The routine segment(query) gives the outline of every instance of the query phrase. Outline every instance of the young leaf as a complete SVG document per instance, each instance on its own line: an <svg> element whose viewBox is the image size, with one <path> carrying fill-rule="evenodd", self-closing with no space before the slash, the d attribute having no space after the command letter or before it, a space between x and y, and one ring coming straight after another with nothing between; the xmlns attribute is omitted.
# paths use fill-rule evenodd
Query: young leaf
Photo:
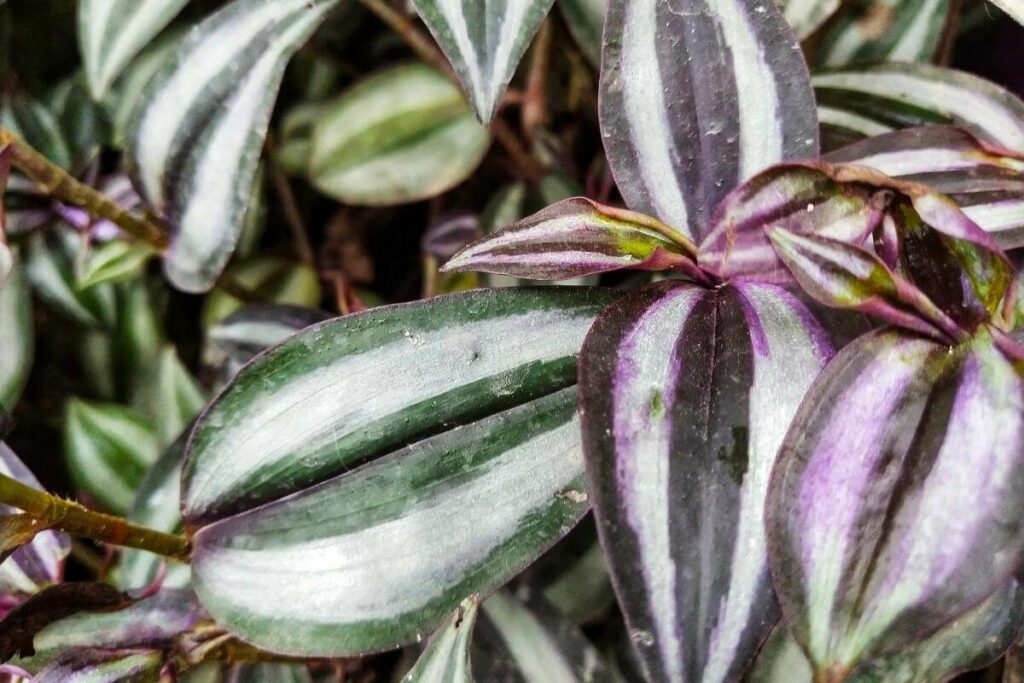
<svg viewBox="0 0 1024 683"><path fill-rule="evenodd" d="M600 120L610 167L629 208L655 217L697 241L707 232L711 212L720 199L742 181L784 159L813 157L817 155L818 126L806 68L796 39L775 3L749 0L663 0L656 1L609 0L600 88Z"/></svg>
<svg viewBox="0 0 1024 683"><path fill-rule="evenodd" d="M155 255L151 248L143 244L118 239L100 245L93 249L77 270L76 276L78 289L84 290L102 283L122 281L140 276L148 261Z"/></svg>
<svg viewBox="0 0 1024 683"><path fill-rule="evenodd" d="M81 245L81 236L69 228L55 228L31 234L26 247L26 273L33 286L44 301L65 317L90 327L111 329L116 323L116 293L110 283L97 285L85 290L79 290L77 283L75 260Z"/></svg>
<svg viewBox="0 0 1024 683"><path fill-rule="evenodd" d="M779 616L769 581L762 512L768 477L787 426L811 382L831 355L830 344L805 307L780 287L748 283L711 290L665 281L625 297L604 311L588 336L581 353L580 380L583 433L588 478L601 540L634 646L642 657L648 678L661 681L737 680Z"/></svg>
<svg viewBox="0 0 1024 683"><path fill-rule="evenodd" d="M34 536L32 541L16 550L0 564L0 595L8 597L19 597L34 594L46 586L59 582L62 578L64 561L70 550L70 541L66 534L50 531L42 531ZM0 441L0 473L37 489L44 490L37 479L6 444ZM0 514L9 515L19 511L4 505L0 505Z"/></svg>
<svg viewBox="0 0 1024 683"><path fill-rule="evenodd" d="M871 0L866 3L849 4L841 10L822 37L816 53L818 66L839 67L857 63L890 62L931 62L942 46L943 33L950 19L951 0Z"/></svg>
<svg viewBox="0 0 1024 683"><path fill-rule="evenodd" d="M679 265L695 272L691 256L697 251L688 239L657 220L644 215L599 204L584 198L574 198L559 202L530 217L475 242L461 251L444 265L444 272L481 271L529 279L560 280L627 268L660 270Z"/></svg>
<svg viewBox="0 0 1024 683"><path fill-rule="evenodd" d="M486 124L491 120L520 60L555 0L412 0L419 14L445 53L460 80L479 121Z"/></svg>
<svg viewBox="0 0 1024 683"><path fill-rule="evenodd" d="M110 87L130 62L187 4L188 0L80 0L78 7L78 39L88 82L93 98L103 100Z"/></svg>
<svg viewBox="0 0 1024 683"><path fill-rule="evenodd" d="M146 472L157 458L158 446L152 427L143 417L125 406L109 404L95 404L73 398L68 402L64 428L66 457L73 476L80 487L110 510L124 515L130 508L136 491Z"/></svg>
<svg viewBox="0 0 1024 683"><path fill-rule="evenodd" d="M851 683L944 683L960 672L983 668L1001 656L1012 643L1024 616L1024 591L1016 580L1012 579L983 603L919 643L858 667L847 680ZM813 673L805 655L784 624L780 624L762 649L751 673L749 683L812 683Z"/></svg>
<svg viewBox="0 0 1024 683"><path fill-rule="evenodd" d="M955 124L966 128L987 141L1020 152L1024 152L1024 102L1004 88L974 75L947 68L917 63L887 63L819 73L812 78L818 103L818 113L825 133L831 131L843 138L852 139L877 135L901 128L934 124Z"/></svg>
<svg viewBox="0 0 1024 683"><path fill-rule="evenodd" d="M311 35L339 0L233 0L187 35L164 66L145 88L135 115L127 151L137 188L152 208L166 219L173 231L172 243L166 255L163 269L174 286L188 292L206 292L229 260L241 233L274 100L289 58Z"/></svg>
<svg viewBox="0 0 1024 683"><path fill-rule="evenodd" d="M507 581L574 526L587 508L575 404L576 355L596 314L615 297L613 293L583 288L543 288L469 292L407 305L377 308L308 328L250 364L202 416L192 434L183 479L183 514L194 534L193 579L202 603L221 624L251 643L280 653L342 655L391 648L431 631L468 594L489 592Z"/></svg>
<svg viewBox="0 0 1024 683"><path fill-rule="evenodd" d="M476 121L458 89L441 74L425 65L411 64L391 68L359 83L332 103L319 109L312 135L308 172L311 181L321 192L347 203L363 205L388 205L412 202L438 195L465 180L480 163L490 144L489 132Z"/></svg>
<svg viewBox="0 0 1024 683"><path fill-rule="evenodd" d="M470 644L479 608L479 597L472 596L463 601L446 623L442 625L420 657L411 671L402 679L402 683L473 683L470 660Z"/></svg>
<svg viewBox="0 0 1024 683"><path fill-rule="evenodd" d="M20 259L15 257L12 269L6 281L0 285L0 365L0 406L13 409L26 383L31 369L34 352L34 328L32 320L32 298Z"/></svg>
<svg viewBox="0 0 1024 683"><path fill-rule="evenodd" d="M782 0L781 4L784 9L785 16L799 38L803 39L809 36L829 18L840 5L840 0Z"/></svg>
<svg viewBox="0 0 1024 683"><path fill-rule="evenodd" d="M844 349L819 377L789 429L769 488L766 516L773 581L791 628L818 672L842 676L863 662L917 643L993 594L1020 565L1024 536L1024 381L983 332L955 348L885 330L866 335Z"/></svg>
<svg viewBox="0 0 1024 683"><path fill-rule="evenodd" d="M129 651L121 653L88 649L70 651L47 666L32 679L36 683L131 683L139 681L155 681L159 679L164 658L162 653L157 651Z"/></svg>
<svg viewBox="0 0 1024 683"><path fill-rule="evenodd" d="M853 163L869 166L895 178L924 184L954 200L965 214L993 237L1000 248L1009 249L1024 246L1024 154L995 147L984 142L966 130L950 126L929 126L902 130L873 137L842 148L825 156L828 161L836 163Z"/></svg>

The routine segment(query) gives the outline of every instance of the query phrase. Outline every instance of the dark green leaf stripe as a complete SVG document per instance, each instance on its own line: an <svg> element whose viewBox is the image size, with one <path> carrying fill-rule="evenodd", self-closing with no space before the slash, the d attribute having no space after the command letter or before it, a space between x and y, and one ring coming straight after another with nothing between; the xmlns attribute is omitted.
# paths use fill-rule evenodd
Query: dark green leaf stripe
<svg viewBox="0 0 1024 683"><path fill-rule="evenodd" d="M971 610L1002 586L1019 567L1024 539L1024 381L983 331L956 349L892 331L879 331L863 337L844 349L824 371L793 422L772 476L766 508L772 574L776 591L796 637L817 671L850 672L862 663L910 645Z"/></svg>
<svg viewBox="0 0 1024 683"><path fill-rule="evenodd" d="M856 63L883 62L930 62L940 49L943 31L949 20L951 0L875 0L867 3L851 3L841 10L822 38L816 54L819 66L838 67Z"/></svg>
<svg viewBox="0 0 1024 683"><path fill-rule="evenodd" d="M187 4L188 0L81 0L78 4L78 37L89 86L94 98L103 99L112 84L130 62Z"/></svg>
<svg viewBox="0 0 1024 683"><path fill-rule="evenodd" d="M588 337L581 356L580 384L587 469L598 527L620 603L650 681L736 681L779 616L769 581L763 522L763 502L772 465L790 419L831 350L819 326L800 303L778 286L746 284L711 290L675 283L659 283L619 300L602 314Z"/></svg>
<svg viewBox="0 0 1024 683"><path fill-rule="evenodd" d="M173 232L172 244L165 258L165 271L173 284L184 291L207 291L228 261L242 229L274 100L288 59L315 30L339 0L234 0L190 32L143 92L131 126L128 154L138 189L147 202L165 218Z"/></svg>

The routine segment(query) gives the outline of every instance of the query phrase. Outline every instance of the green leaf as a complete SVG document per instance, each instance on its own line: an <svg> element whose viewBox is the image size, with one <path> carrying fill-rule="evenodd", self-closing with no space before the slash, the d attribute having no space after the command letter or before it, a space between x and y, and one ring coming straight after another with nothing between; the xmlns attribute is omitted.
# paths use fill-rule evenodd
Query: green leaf
<svg viewBox="0 0 1024 683"><path fill-rule="evenodd" d="M76 259L82 244L82 237L72 229L54 226L44 231L36 231L27 241L26 263L28 278L42 299L63 316L87 326L108 329L113 328L116 323L116 292L110 284L101 284L81 291L77 286L76 269Z"/></svg>
<svg viewBox="0 0 1024 683"><path fill-rule="evenodd" d="M186 35L140 97L129 136L128 157L139 192L154 211L167 218L173 234L164 262L165 275L177 288L190 292L206 292L217 279L237 245L252 196L259 159L276 95L289 58L308 39L339 0L233 0Z"/></svg>
<svg viewBox="0 0 1024 683"><path fill-rule="evenodd" d="M607 0L559 0L558 6L573 37L582 51L595 67L600 67L602 39Z"/></svg>
<svg viewBox="0 0 1024 683"><path fill-rule="evenodd" d="M846 4L824 34L817 52L817 62L820 66L839 67L857 63L884 62L928 62L933 60L942 46L943 32L950 18L951 0L864 0Z"/></svg>
<svg viewBox="0 0 1024 683"><path fill-rule="evenodd" d="M122 240L114 240L101 244L93 249L79 265L77 276L77 286L81 291L105 282L118 282L136 277L142 272L146 264L155 254L151 248L144 244Z"/></svg>
<svg viewBox="0 0 1024 683"><path fill-rule="evenodd" d="M571 529L587 509L575 398L576 356L595 315L616 296L600 289L550 288L486 290L370 310L310 327L249 364L201 417L192 433L183 479L183 517L194 534L193 579L199 598L218 622L250 643L280 653L335 656L392 648L431 631L469 594L490 592L506 582Z"/></svg>
<svg viewBox="0 0 1024 683"><path fill-rule="evenodd" d="M318 275L314 268L277 257L263 255L233 266L228 270L227 279L251 293L263 303L309 307L315 307L320 304L321 292ZM245 302L223 288L218 287L213 290L205 301L203 315L204 326L208 329L244 306Z"/></svg>
<svg viewBox="0 0 1024 683"><path fill-rule="evenodd" d="M158 357L153 384L154 391L150 397L149 413L156 428L158 443L161 448L167 447L178 438L206 403L207 399L206 392L182 363L174 346L170 344L165 344Z"/></svg>
<svg viewBox="0 0 1024 683"><path fill-rule="evenodd" d="M361 82L320 111L312 135L309 168L310 181L321 191L346 203L364 205L388 205L410 202L435 196L462 182L480 163L490 143L489 132L476 121L458 89L439 73L419 63L391 68Z"/></svg>
<svg viewBox="0 0 1024 683"><path fill-rule="evenodd" d="M490 121L525 51L555 0L413 0L413 4L450 61L469 98L478 119L485 124Z"/></svg>
<svg viewBox="0 0 1024 683"><path fill-rule="evenodd" d="M143 681L156 681L160 676L164 658L160 651L146 651L119 653L111 653L98 650L83 649L69 652L40 671L33 679L36 683L132 683Z"/></svg>
<svg viewBox="0 0 1024 683"><path fill-rule="evenodd" d="M156 460L158 452L157 440L152 428L143 416L122 405L90 403L73 397L68 403L64 426L65 452L72 475L78 485L105 507L119 514L124 514L130 509L137 490L148 469Z"/></svg>
<svg viewBox="0 0 1024 683"><path fill-rule="evenodd" d="M402 679L402 683L473 683L470 661L470 642L479 609L479 597L471 596L462 602L445 624L437 632L410 672Z"/></svg>
<svg viewBox="0 0 1024 683"><path fill-rule="evenodd" d="M83 165L96 159L110 137L110 126L105 112L90 97L82 74L77 74L60 83L49 96L48 107L55 115L63 137L69 149L74 168L79 168Z"/></svg>
<svg viewBox="0 0 1024 683"><path fill-rule="evenodd" d="M23 139L31 146L57 165L67 169L72 163L72 154L62 134L59 123L53 113L37 101L24 96L6 97L0 108L0 124Z"/></svg>
<svg viewBox="0 0 1024 683"><path fill-rule="evenodd" d="M114 82L132 60L187 4L189 0L78 0L78 40L92 96L97 100L103 99Z"/></svg>
<svg viewBox="0 0 1024 683"><path fill-rule="evenodd" d="M0 285L0 404L10 409L14 407L27 381L31 369L34 352L34 329L32 317L32 299L23 268L15 252L11 252L14 257L12 269L5 282Z"/></svg>

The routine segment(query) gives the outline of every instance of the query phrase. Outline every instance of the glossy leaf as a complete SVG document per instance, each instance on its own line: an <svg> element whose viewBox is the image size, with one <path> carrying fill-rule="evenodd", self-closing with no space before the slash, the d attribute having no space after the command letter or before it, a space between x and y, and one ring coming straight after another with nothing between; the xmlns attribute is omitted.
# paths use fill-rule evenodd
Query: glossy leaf
<svg viewBox="0 0 1024 683"><path fill-rule="evenodd" d="M966 215L992 236L1000 247L1008 249L1024 246L1024 154L994 147L982 141L966 130L947 126L930 126L907 129L873 137L837 150L826 157L831 162L860 164L872 167L892 177L924 184L953 199Z"/></svg>
<svg viewBox="0 0 1024 683"><path fill-rule="evenodd" d="M111 511L123 514L130 509L136 491L146 472L158 457L158 442L151 426L144 418L125 406L109 404L96 404L77 399L70 399L65 418L65 451L69 467L76 482L81 488Z"/></svg>
<svg viewBox="0 0 1024 683"><path fill-rule="evenodd" d="M593 65L600 67L601 59L602 39L605 15L607 8L608 0L558 0L558 7L572 35L580 49Z"/></svg>
<svg viewBox="0 0 1024 683"><path fill-rule="evenodd" d="M814 157L817 153L817 122L805 64L796 39L776 5L745 0L635 2L628 0L609 0L600 88L600 120L610 167L629 208L655 217L697 241L708 231L710 215L718 201L742 181L785 159Z"/></svg>
<svg viewBox="0 0 1024 683"><path fill-rule="evenodd" d="M490 144L489 132L476 121L458 89L441 74L423 65L411 64L392 68L362 81L334 102L320 109L312 135L309 163L310 180L319 190L346 203L364 205L388 205L412 202L438 195L465 180L480 163Z"/></svg>
<svg viewBox="0 0 1024 683"><path fill-rule="evenodd" d="M33 594L47 586L58 582L62 579L64 561L70 550L70 541L66 534L52 531L44 531L35 535L32 541L16 550L0 564L0 595L7 597L22 597ZM44 490L37 479L6 444L0 441L0 473L13 478L36 489ZM8 515L20 512L6 505L0 505L0 514Z"/></svg>
<svg viewBox="0 0 1024 683"><path fill-rule="evenodd" d="M165 257L164 270L172 284L187 292L204 292L210 288L235 249L252 195L260 153L276 94L289 58L317 28L338 0L235 0L205 20L183 39L167 63L146 86L135 114L127 151L138 190L153 210L162 215L173 230L172 243Z"/></svg>
<svg viewBox="0 0 1024 683"><path fill-rule="evenodd" d="M559 202L538 213L477 241L462 250L444 265L444 271L481 271L522 278L549 280L566 279L626 268L660 270L683 264L693 271L691 256L696 250L689 240L662 223L645 215L601 205L584 198L575 198Z"/></svg>
<svg viewBox="0 0 1024 683"><path fill-rule="evenodd" d="M1024 592L1017 581L1011 580L983 603L917 644L858 667L847 680L851 683L944 683L957 673L985 667L1003 654L1012 643L1024 616ZM762 649L748 683L812 683L813 672L803 652L784 626L780 625Z"/></svg>
<svg viewBox="0 0 1024 683"><path fill-rule="evenodd" d="M491 120L518 64L555 0L412 0L415 7L448 58L460 80L479 121L487 123Z"/></svg>
<svg viewBox="0 0 1024 683"><path fill-rule="evenodd" d="M631 294L605 310L588 336L581 355L580 387L587 470L600 537L631 636L651 681L735 681L752 659L779 616L768 575L762 510L768 478L787 425L808 387L832 353L829 342L806 308L780 287L746 283L712 290L666 281Z"/></svg>
<svg viewBox="0 0 1024 683"><path fill-rule="evenodd" d="M808 37L832 15L840 5L840 0L784 0L781 2L787 20L801 39Z"/></svg>
<svg viewBox="0 0 1024 683"><path fill-rule="evenodd" d="M470 660L470 644L479 608L479 598L474 596L466 599L440 628L417 661L412 670L402 679L402 683L473 683L472 670Z"/></svg>
<svg viewBox="0 0 1024 683"><path fill-rule="evenodd" d="M93 97L98 100L103 99L114 82L130 62L187 4L188 0L80 0L78 4L78 32L79 44L89 84Z"/></svg>
<svg viewBox="0 0 1024 683"><path fill-rule="evenodd" d="M34 328L32 320L32 298L20 258L16 258L12 269L5 282L0 285L0 347L3 351L0 355L0 405L12 409L16 404L27 381L31 369L34 352Z"/></svg>
<svg viewBox="0 0 1024 683"><path fill-rule="evenodd" d="M861 663L914 644L992 595L1018 567L1024 547L1021 492L1024 480L1024 381L983 332L956 349L886 330L868 334L844 349L820 376L791 425L772 476L766 509L773 582L792 629L817 671L848 672Z"/></svg>
<svg viewBox="0 0 1024 683"><path fill-rule="evenodd" d="M183 513L187 525L195 529L193 575L199 598L219 623L258 646L282 653L340 655L390 648L429 632L467 595L498 588L570 529L587 509L575 406L575 357L594 316L615 297L601 290L545 288L470 292L408 305L379 308L308 328L249 365L200 419L191 438L183 479Z"/></svg>
<svg viewBox="0 0 1024 683"><path fill-rule="evenodd" d="M827 67L839 67L860 63L887 62L931 62L941 50L944 31L950 19L951 0L870 0L862 3L850 3L840 11L823 36L817 50L817 64Z"/></svg>
<svg viewBox="0 0 1024 683"><path fill-rule="evenodd" d="M1024 153L1024 102L1004 88L981 78L961 71L924 64L890 63L855 67L819 73L812 78L818 103L818 113L824 131L848 140L877 135L901 128L934 124L955 124L966 128L988 142Z"/></svg>

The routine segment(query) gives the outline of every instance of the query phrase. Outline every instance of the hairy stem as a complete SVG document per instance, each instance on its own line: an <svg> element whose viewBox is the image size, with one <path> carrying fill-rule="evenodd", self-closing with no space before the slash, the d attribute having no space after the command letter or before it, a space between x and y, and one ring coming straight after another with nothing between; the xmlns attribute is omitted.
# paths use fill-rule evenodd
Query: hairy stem
<svg viewBox="0 0 1024 683"><path fill-rule="evenodd" d="M128 234L162 252L168 245L168 238L164 231L153 222L125 211L114 202L92 188L80 182L8 130L0 126L0 147L9 146L12 164L34 182L48 195L84 209L94 217L107 220L115 224Z"/></svg>
<svg viewBox="0 0 1024 683"><path fill-rule="evenodd" d="M385 0L362 0L363 4L376 16L398 34L417 55L420 59L439 70L455 84L461 87L454 72L445 56L430 39L423 34L407 17L392 6ZM545 169L530 153L509 125L502 119L495 117L490 124L492 132L526 179L535 182L544 176Z"/></svg>
<svg viewBox="0 0 1024 683"><path fill-rule="evenodd" d="M0 475L0 502L23 511L47 526L71 534L110 544L141 549L183 562L188 562L190 554L190 544L186 538L165 533L133 524L122 518L92 511L77 503L60 498L26 485L10 477Z"/></svg>

